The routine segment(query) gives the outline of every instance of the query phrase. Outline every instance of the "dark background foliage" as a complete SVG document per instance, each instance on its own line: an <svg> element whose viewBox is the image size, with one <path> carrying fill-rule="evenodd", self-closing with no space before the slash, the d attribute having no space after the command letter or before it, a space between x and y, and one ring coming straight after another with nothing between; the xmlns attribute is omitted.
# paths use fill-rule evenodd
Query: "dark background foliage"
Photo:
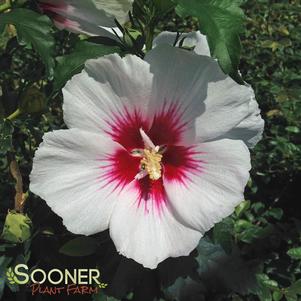
<svg viewBox="0 0 301 301"><path fill-rule="evenodd" d="M301 113L300 94L300 12L301 6L298 0L283 1L249 0L243 3L242 7L246 15L246 31L242 35L242 55L240 66L242 77L253 86L266 123L263 139L252 152L253 167L245 195L246 199L233 214L214 227L200 243L199 247L190 256L166 260L155 270L148 270L136 263L117 254L113 244L106 231L88 238L77 237L66 231L60 218L49 209L45 202L30 193L27 197L24 210L33 222L31 237L23 243L12 243L2 237L0 248L0 294L3 300L65 300L69 297L39 295L31 297L26 287L9 284L5 285L5 274L8 267L18 263L27 263L32 267L52 268L99 267L102 274L102 280L109 285L96 296L71 296L72 300L133 300L138 301L159 300L163 301L226 300L296 301L301 299L301 217L299 190L301 161L300 132ZM41 141L44 132L65 127L62 120L62 99L59 89L61 85L60 79L54 84L49 78L54 62L38 54L16 37L15 27L9 26L0 37L0 117L10 116L19 106L24 113L12 122L4 122L0 124L1 143L0 148L0 225L2 229L8 210L15 208L14 199L21 174L23 191L27 192L34 151ZM53 52L53 57L62 56L58 62L63 70L67 59L69 63L77 50L85 58L85 43L78 46L79 36L67 32L52 29L54 38L48 50ZM179 18L172 12L157 24L156 30L189 31L197 29L199 23L193 18ZM113 50L99 49L94 45L94 53L108 53ZM36 10L34 2L23 3L26 7ZM43 19L42 24L51 20ZM15 162L19 165L19 174Z"/></svg>

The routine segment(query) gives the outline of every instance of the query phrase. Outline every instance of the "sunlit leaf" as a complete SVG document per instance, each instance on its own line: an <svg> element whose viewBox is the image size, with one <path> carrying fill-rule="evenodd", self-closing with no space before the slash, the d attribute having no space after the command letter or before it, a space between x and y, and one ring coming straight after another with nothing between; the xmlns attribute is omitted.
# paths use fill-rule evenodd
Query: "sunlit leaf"
<svg viewBox="0 0 301 301"><path fill-rule="evenodd" d="M76 46L73 52L67 55L58 58L58 63L55 69L54 76L54 90L58 90L63 87L68 80L74 75L80 72L84 68L84 64L88 59L97 58L109 54L119 52L120 50L118 47L106 46L85 41L80 41Z"/></svg>
<svg viewBox="0 0 301 301"><path fill-rule="evenodd" d="M8 13L2 14L0 20L0 26L6 24L12 24L16 27L18 38L20 43L24 43L38 52L47 69L48 74L52 75L54 64L53 56L54 52L55 42L51 32L52 30L52 23L49 18L45 15L41 15L29 9L17 8Z"/></svg>
<svg viewBox="0 0 301 301"><path fill-rule="evenodd" d="M238 71L238 67L240 59L241 47L239 35L243 29L243 25L244 15L239 6L242 1L224 0L175 0L178 4L176 8L177 13L182 17L190 15L198 18L200 26L200 31L207 36L208 43L210 48L211 55L216 58L217 58L222 69L226 74L230 74L233 79L240 83L243 83Z"/></svg>
<svg viewBox="0 0 301 301"><path fill-rule="evenodd" d="M250 201L247 200L242 202L235 208L235 212L238 217L240 217L244 212L250 208Z"/></svg>

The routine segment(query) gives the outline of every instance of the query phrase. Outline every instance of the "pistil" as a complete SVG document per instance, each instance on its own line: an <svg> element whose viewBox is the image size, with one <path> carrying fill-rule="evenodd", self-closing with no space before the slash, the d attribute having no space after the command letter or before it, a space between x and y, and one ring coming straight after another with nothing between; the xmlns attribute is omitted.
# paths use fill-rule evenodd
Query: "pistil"
<svg viewBox="0 0 301 301"><path fill-rule="evenodd" d="M150 180L157 180L161 177L162 171L162 167L161 162L163 155L159 153L154 149L148 150L150 149L144 149L143 152L144 154L140 164L142 170L145 170L149 176Z"/></svg>
<svg viewBox="0 0 301 301"><path fill-rule="evenodd" d="M135 179L139 180L143 178L148 175L151 180L157 180L161 178L162 174L162 164L161 162L163 157L162 153L162 149L160 146L156 146L142 129L140 129L140 133L144 143L145 149L135 149L132 151L132 155L137 157L141 157L140 166L140 170L135 177Z"/></svg>

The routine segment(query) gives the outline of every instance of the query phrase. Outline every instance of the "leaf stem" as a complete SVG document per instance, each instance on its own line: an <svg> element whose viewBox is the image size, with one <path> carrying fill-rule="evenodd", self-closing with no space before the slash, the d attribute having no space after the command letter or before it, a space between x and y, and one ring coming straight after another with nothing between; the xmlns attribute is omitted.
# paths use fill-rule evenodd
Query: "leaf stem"
<svg viewBox="0 0 301 301"><path fill-rule="evenodd" d="M153 40L154 36L154 30L152 25L150 25L146 28L145 29L145 34L146 42L145 40L146 51L148 51L152 49Z"/></svg>
<svg viewBox="0 0 301 301"><path fill-rule="evenodd" d="M21 114L21 110L18 108L18 109L6 118L6 119L11 121L15 119Z"/></svg>

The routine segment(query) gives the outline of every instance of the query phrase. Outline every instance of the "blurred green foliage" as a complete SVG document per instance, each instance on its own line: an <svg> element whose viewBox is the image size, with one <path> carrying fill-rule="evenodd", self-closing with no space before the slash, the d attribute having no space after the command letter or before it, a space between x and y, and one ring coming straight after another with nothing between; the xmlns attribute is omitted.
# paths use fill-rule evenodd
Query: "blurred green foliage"
<svg viewBox="0 0 301 301"><path fill-rule="evenodd" d="M31 238L26 235L25 243L13 242L2 237L0 248L0 293L5 301L27 298L31 300L48 300L47 295L41 299L32 297L23 288L4 282L6 268L20 262L47 269L54 268L81 267L85 268L98 266L108 287L98 295L91 297L83 297L79 300L133 300L190 301L197 300L298 301L301 297L301 214L299 202L301 158L301 124L300 82L301 34L299 26L301 5L299 0L258 0L243 1L242 7L246 15L246 32L242 36L242 56L240 67L243 78L253 86L266 123L263 139L252 152L253 167L244 202L238 206L233 214L214 227L190 256L177 259L168 259L152 272L117 254L107 231L86 239L67 232L61 221L42 200L31 194L27 198L24 210L32 221ZM8 26L0 37L0 207L0 226L2 230L9 209L14 209L15 189L15 179L10 172L10 161L18 161L23 183L23 191L28 192L29 175L35 150L41 141L44 132L65 127L62 120L62 96L56 90L62 85L60 77L56 83L49 75L54 64L45 49L41 49L43 60L31 47L30 35L23 41L17 41L15 27ZM79 57L74 54L78 49L96 41L82 42L79 36L52 28L55 44L50 46L59 68L63 68L67 58L71 58L75 69L80 70L86 53ZM189 17L181 19L171 11L168 17L157 24L157 30L188 31L198 29L197 19ZM20 114L17 119L2 121L3 117L11 116L19 108ZM37 10L34 2L22 2L22 7ZM95 43L92 51L110 54L110 50L99 49ZM172 3L167 0L165 10L173 9ZM47 27L48 19L35 20ZM50 33L48 28L41 28L42 32ZM61 72L60 76L72 76ZM29 102L28 95L34 95ZM79 245L86 245L81 251ZM43 62L47 61L48 71Z"/></svg>

